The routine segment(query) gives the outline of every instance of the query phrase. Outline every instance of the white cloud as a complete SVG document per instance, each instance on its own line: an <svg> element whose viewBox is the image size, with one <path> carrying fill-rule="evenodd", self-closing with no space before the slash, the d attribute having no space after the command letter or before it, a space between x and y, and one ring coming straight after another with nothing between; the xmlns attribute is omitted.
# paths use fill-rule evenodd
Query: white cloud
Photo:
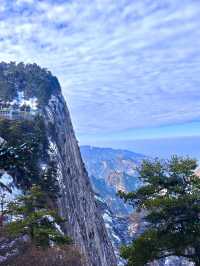
<svg viewBox="0 0 200 266"><path fill-rule="evenodd" d="M36 62L52 70L61 80L63 90L69 104L76 130L81 136L89 132L99 134L104 134L138 127L155 126L198 120L200 116L199 102L200 98L200 19L200 8L199 1L193 0L140 0L130 1L98 0L44 1L20 0L16 1L1 1L0 18L0 59L7 61L13 60L29 62Z"/></svg>
<svg viewBox="0 0 200 266"><path fill-rule="evenodd" d="M19 5L27 4L31 4L35 1L33 0L16 0L16 4Z"/></svg>

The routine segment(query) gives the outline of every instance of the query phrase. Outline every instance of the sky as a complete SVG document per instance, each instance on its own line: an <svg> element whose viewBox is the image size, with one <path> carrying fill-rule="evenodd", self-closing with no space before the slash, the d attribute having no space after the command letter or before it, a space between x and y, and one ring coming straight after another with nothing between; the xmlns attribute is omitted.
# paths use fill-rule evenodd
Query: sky
<svg viewBox="0 0 200 266"><path fill-rule="evenodd" d="M200 136L200 16L200 0L74 0L42 0L0 0L0 61L34 62L51 70L59 79L65 97L69 107L76 133L81 144L99 143L113 141L128 141L146 139L166 139Z"/></svg>

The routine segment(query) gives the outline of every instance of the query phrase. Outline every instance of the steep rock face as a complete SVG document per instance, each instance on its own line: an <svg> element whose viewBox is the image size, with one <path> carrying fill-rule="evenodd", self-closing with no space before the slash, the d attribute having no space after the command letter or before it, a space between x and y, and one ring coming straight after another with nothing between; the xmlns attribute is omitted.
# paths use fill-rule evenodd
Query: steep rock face
<svg viewBox="0 0 200 266"><path fill-rule="evenodd" d="M94 198L94 194L86 171L82 160L68 110L57 79L47 70L41 68L35 64L24 65L23 63L18 64L12 63L0 63L0 115L2 119L14 120L23 119L21 114L30 114L32 117L32 111L35 107L35 103L37 103L37 110L36 114L44 118L46 130L45 130L48 140L48 149L49 157L57 162L58 170L58 178L60 190L60 196L57 203L58 210L60 215L67 220L62 229L67 235L71 237L84 255L85 262L85 266L116 266L117 264L112 245L108 237L104 222ZM41 167L43 162L41 158L37 158L41 163ZM24 107L30 104L29 110Z"/></svg>
<svg viewBox="0 0 200 266"><path fill-rule="evenodd" d="M44 110L44 115L46 123L49 141L51 144L50 152L57 162L59 169L59 180L61 191L61 197L58 203L61 216L68 218L65 228L66 233L72 237L83 253L86 257L86 266L115 266L116 262L111 243L107 235L103 220L95 203L93 190L92 190L88 176L83 163L73 129L69 113L65 102L61 94L56 95L58 96L52 96Z"/></svg>

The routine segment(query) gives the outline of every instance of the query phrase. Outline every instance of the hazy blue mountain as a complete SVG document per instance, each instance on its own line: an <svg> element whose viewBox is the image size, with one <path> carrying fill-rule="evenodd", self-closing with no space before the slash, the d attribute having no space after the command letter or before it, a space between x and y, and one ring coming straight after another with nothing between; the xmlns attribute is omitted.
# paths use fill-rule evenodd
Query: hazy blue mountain
<svg viewBox="0 0 200 266"><path fill-rule="evenodd" d="M95 192L99 194L105 201L113 212L114 212L118 215L128 214L131 210L130 206L124 204L124 203L116 194L118 190L129 191L134 190L138 187L139 183L137 176L136 168L146 156L126 150L117 150L109 148L102 148L87 146L81 146L81 153L93 185Z"/></svg>
<svg viewBox="0 0 200 266"><path fill-rule="evenodd" d="M128 244L137 233L141 231L140 220L136 219L132 214L132 207L124 203L116 194L118 190L129 191L135 190L139 185L136 168L140 165L141 161L146 157L143 155L126 150L122 150L109 148L102 148L87 146L81 146L81 153L91 180L93 188L96 193L96 198L97 204L102 214L108 233L113 244L116 256L118 260L118 265L125 265L119 254L119 249L121 245Z"/></svg>
<svg viewBox="0 0 200 266"><path fill-rule="evenodd" d="M195 158L200 161L200 148L199 150L200 142L200 136L190 136L181 137L177 137L161 138L143 139L127 140L120 140L106 141L91 143L92 146L105 147L111 147L114 149L127 149L134 152L138 152L144 154L153 158L155 157L164 158L169 158L173 155L176 154L180 156L190 156Z"/></svg>

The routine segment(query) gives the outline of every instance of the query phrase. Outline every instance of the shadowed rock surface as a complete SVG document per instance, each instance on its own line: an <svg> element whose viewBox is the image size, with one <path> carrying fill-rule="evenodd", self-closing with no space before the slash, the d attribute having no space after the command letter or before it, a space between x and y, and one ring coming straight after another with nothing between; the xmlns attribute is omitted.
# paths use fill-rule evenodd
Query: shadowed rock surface
<svg viewBox="0 0 200 266"><path fill-rule="evenodd" d="M52 132L49 135L49 142L51 143L52 151L52 156L57 160L57 164L59 168L59 180L61 191L61 197L58 204L59 206L60 214L68 219L65 228L67 234L72 236L82 251L86 256L88 260L86 265L99 266L116 265L116 262L112 246L106 231L103 219L98 208L95 203L94 195L87 172L82 161L78 145L75 136L67 107L61 93L60 95L51 97L48 106L45 107L44 115L48 132Z"/></svg>

